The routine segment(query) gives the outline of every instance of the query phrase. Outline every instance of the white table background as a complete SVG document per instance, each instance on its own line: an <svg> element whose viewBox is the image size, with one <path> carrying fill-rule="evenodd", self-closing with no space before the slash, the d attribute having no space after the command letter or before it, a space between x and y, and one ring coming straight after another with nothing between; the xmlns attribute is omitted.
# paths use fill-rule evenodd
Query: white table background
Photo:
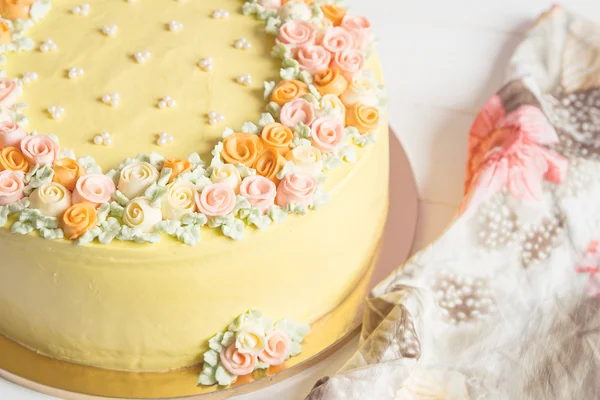
<svg viewBox="0 0 600 400"><path fill-rule="evenodd" d="M451 219L461 199L466 155L466 139L471 124L479 108L503 84L503 72L508 59L524 35L525 30L538 14L551 6L553 2L549 0L347 0L354 13L367 16L372 22L380 40L379 49L383 64L387 90L390 99L389 114L390 122L406 151L415 173L420 199L419 219L413 251L417 251L440 235ZM356 345L354 341L326 360L297 376L258 392L236 398L236 400L301 400L320 377L333 374L352 353ZM16 386L0 379L0 400L48 400L52 398ZM561 4L574 12L600 22L600 0L565 0Z"/></svg>

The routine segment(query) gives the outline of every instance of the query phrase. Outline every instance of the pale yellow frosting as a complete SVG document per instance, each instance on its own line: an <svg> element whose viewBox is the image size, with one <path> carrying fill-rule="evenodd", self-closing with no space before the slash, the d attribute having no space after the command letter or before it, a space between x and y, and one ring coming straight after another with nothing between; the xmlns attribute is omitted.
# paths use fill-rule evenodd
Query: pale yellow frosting
<svg viewBox="0 0 600 400"><path fill-rule="evenodd" d="M328 312L344 299L367 269L381 236L388 205L388 129L384 121L379 130L376 144L357 151L357 164L346 163L329 174L325 188L333 195L330 203L302 216L294 215L264 231L249 228L244 241L232 241L213 229L202 229L202 241L192 248L163 235L159 243L151 245L114 241L109 245L93 243L80 247L66 240L47 241L33 235L21 236L0 227L0 333L24 345L55 358L112 369L159 372L200 363L208 339L249 308L259 309L276 320L287 316L310 323ZM256 120L265 105L262 95L262 81L276 78L279 66L269 55L273 39L265 39L261 23L239 14L240 1L224 0L220 2L159 0L134 2L91 0L89 16L74 16L68 11L80 1L57 1L51 13L30 33L37 42L52 37L59 50L48 53L35 52L9 56L8 77L35 70L40 80L26 86L24 100L30 103L30 126L42 133L57 133L63 146L74 148L78 155L93 155L106 170L138 152L159 151L167 156L182 157L194 150L206 156L226 125L239 128L245 120ZM94 145L90 140L104 129L111 132L115 144L110 147ZM114 109L98 100L104 93L120 92L121 104ZM206 114L210 109L227 115L223 125L209 126ZM154 104L166 94L178 100L176 108L160 110ZM66 110L61 120L50 119L44 110L51 105L62 105ZM158 132L169 131L175 141L162 149L155 144ZM216 6L231 10L229 20L215 20L208 17ZM196 66L200 58L214 57L214 72L206 73ZM144 64L136 64L130 54L149 49L153 56ZM84 68L85 75L73 80L65 78L66 69L72 66ZM244 36L253 44L251 50L235 50L232 42ZM115 23L119 28L115 37L105 37L99 30L103 25ZM251 73L254 84L247 88L234 82L236 76ZM170 33L165 26L171 19L183 22L183 31ZM376 58L371 65L378 69Z"/></svg>

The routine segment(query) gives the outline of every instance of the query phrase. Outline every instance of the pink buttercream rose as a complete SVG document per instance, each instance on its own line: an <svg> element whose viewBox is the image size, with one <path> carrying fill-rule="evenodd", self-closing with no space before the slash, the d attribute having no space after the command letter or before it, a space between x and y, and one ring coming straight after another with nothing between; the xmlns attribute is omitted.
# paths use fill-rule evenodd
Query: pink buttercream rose
<svg viewBox="0 0 600 400"><path fill-rule="evenodd" d="M344 28L352 34L354 41L354 45L356 49L363 50L371 44L373 34L370 22L366 18L359 16L351 15L347 15L343 18L340 26Z"/></svg>
<svg viewBox="0 0 600 400"><path fill-rule="evenodd" d="M350 50L346 50L339 53L336 53L331 64L332 69L337 69L348 81L352 82L353 78L364 68L365 60L364 55L361 50L351 49Z"/></svg>
<svg viewBox="0 0 600 400"><path fill-rule="evenodd" d="M267 9L279 9L282 5L282 0L259 0L258 4L259 3L262 6Z"/></svg>
<svg viewBox="0 0 600 400"><path fill-rule="evenodd" d="M232 212L235 207L236 200L236 196L231 186L225 183L216 183L206 186L201 193L196 194L196 203L200 212L210 217L224 216Z"/></svg>
<svg viewBox="0 0 600 400"><path fill-rule="evenodd" d="M225 349L222 350L220 354L220 360L224 367L231 373L238 376L245 375L252 373L256 367L258 360L256 355L241 353L238 351L234 343Z"/></svg>
<svg viewBox="0 0 600 400"><path fill-rule="evenodd" d="M308 206L312 203L316 187L316 179L310 174L299 172L288 174L280 183L277 190L276 202L279 206L284 207L290 204L293 204L301 206Z"/></svg>
<svg viewBox="0 0 600 400"><path fill-rule="evenodd" d="M85 175L78 179L72 197L72 204L83 203L88 203L97 207L100 205L109 201L116 190L113 180L102 174L88 174L90 175Z"/></svg>
<svg viewBox="0 0 600 400"><path fill-rule="evenodd" d="M338 118L331 116L326 116L318 119L311 125L311 134L313 146L319 149L323 153L327 154L335 150L338 145L343 141L345 133L343 125Z"/></svg>
<svg viewBox="0 0 600 400"><path fill-rule="evenodd" d="M274 204L276 193L276 186L274 182L262 176L256 175L245 177L240 188L240 195L246 198L253 207L257 207L260 211L264 213Z"/></svg>
<svg viewBox="0 0 600 400"><path fill-rule="evenodd" d="M25 186L23 180L25 175L20 171L14 171L6 170L1 172L0 173L0 205L5 206L16 202L20 200L24 197L24 190Z"/></svg>
<svg viewBox="0 0 600 400"><path fill-rule="evenodd" d="M280 122L284 125L290 128L295 128L297 124L301 122L307 125L311 125L315 119L316 113L314 106L306 100L302 99L296 99L287 103L282 107L280 115Z"/></svg>
<svg viewBox="0 0 600 400"><path fill-rule="evenodd" d="M332 53L338 53L347 50L352 49L354 45L354 40L352 34L345 29L341 27L333 27L328 29L327 29L321 39L319 44L323 47L328 51Z"/></svg>
<svg viewBox="0 0 600 400"><path fill-rule="evenodd" d="M286 359L290 353L291 349L291 343L290 339L285 332L279 330L275 330L267 334L265 350L258 356L260 360L270 365L276 366L282 364Z"/></svg>
<svg viewBox="0 0 600 400"><path fill-rule="evenodd" d="M24 138L27 136L27 132L21 127L17 123L4 121L0 123L0 148L10 147L14 147L19 148L22 140Z"/></svg>
<svg viewBox="0 0 600 400"><path fill-rule="evenodd" d="M332 59L331 53L321 46L309 44L298 48L296 57L301 69L307 70L312 75L313 75L328 68Z"/></svg>
<svg viewBox="0 0 600 400"><path fill-rule="evenodd" d="M40 135L31 135L22 138L20 145L21 151L28 162L33 165L37 164L40 165L45 165L52 164L57 158L59 150L59 146L53 139L48 136Z"/></svg>
<svg viewBox="0 0 600 400"><path fill-rule="evenodd" d="M279 32L277 40L278 43L284 44L292 48L300 47L306 45L310 45L315 43L316 33L317 33L315 27L309 22L301 20L292 20L282 25Z"/></svg>
<svg viewBox="0 0 600 400"><path fill-rule="evenodd" d="M0 78L0 107L11 108L16 104L17 100L17 85L15 81L11 79L5 78Z"/></svg>

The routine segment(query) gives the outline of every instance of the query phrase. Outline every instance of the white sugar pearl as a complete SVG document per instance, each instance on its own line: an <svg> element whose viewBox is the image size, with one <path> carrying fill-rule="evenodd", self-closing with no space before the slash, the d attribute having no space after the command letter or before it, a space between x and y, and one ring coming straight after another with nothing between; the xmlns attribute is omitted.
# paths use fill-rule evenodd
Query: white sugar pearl
<svg viewBox="0 0 600 400"><path fill-rule="evenodd" d="M216 119L217 117L217 113L215 111L211 111L208 113L208 117L211 119Z"/></svg>
<svg viewBox="0 0 600 400"><path fill-rule="evenodd" d="M105 103L109 103L111 100L111 96L112 95L106 94L102 96L102 101Z"/></svg>
<svg viewBox="0 0 600 400"><path fill-rule="evenodd" d="M119 99L120 95L118 92L114 92L112 95L112 98L115 99Z"/></svg>
<svg viewBox="0 0 600 400"><path fill-rule="evenodd" d="M100 145L104 143L104 138L102 136L98 135L96 136L95 136L93 140L96 145Z"/></svg>
<svg viewBox="0 0 600 400"><path fill-rule="evenodd" d="M168 133L166 132L161 132L159 135L160 138L166 138L168 137Z"/></svg>
<svg viewBox="0 0 600 400"><path fill-rule="evenodd" d="M106 138L104 138L104 144L107 145L111 145L113 142L112 138L110 137Z"/></svg>
<svg viewBox="0 0 600 400"><path fill-rule="evenodd" d="M175 107L176 105L176 101L172 99L168 100L167 103L168 107Z"/></svg>
<svg viewBox="0 0 600 400"><path fill-rule="evenodd" d="M170 21L168 26L170 31L173 32L177 32L182 30L183 28L183 23L173 20L171 21Z"/></svg>
<svg viewBox="0 0 600 400"><path fill-rule="evenodd" d="M110 132L106 131L105 131L103 132L102 132L101 136L103 139L107 139L111 137L111 136Z"/></svg>
<svg viewBox="0 0 600 400"><path fill-rule="evenodd" d="M112 25L107 25L103 26L102 31L102 33L106 36L114 37L117 34L118 28L116 24L110 24Z"/></svg>
<svg viewBox="0 0 600 400"><path fill-rule="evenodd" d="M224 121L225 117L223 114L219 114L217 117L218 121Z"/></svg>
<svg viewBox="0 0 600 400"><path fill-rule="evenodd" d="M161 109L165 109L167 107L167 103L165 101L161 100L160 102L159 100L158 107Z"/></svg>
<svg viewBox="0 0 600 400"><path fill-rule="evenodd" d="M163 146L167 144L168 142L167 138L162 137L158 139L157 142L159 146Z"/></svg>
<svg viewBox="0 0 600 400"><path fill-rule="evenodd" d="M40 50L43 52L48 52L49 50L49 46L45 43L44 43L40 45Z"/></svg>
<svg viewBox="0 0 600 400"><path fill-rule="evenodd" d="M120 103L119 99L117 98L112 98L110 102L111 106L118 106Z"/></svg>

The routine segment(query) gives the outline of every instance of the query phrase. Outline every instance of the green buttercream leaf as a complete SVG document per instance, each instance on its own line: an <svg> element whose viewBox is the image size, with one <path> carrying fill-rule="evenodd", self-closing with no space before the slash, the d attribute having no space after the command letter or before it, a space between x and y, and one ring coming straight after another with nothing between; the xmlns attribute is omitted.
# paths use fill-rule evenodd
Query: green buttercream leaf
<svg viewBox="0 0 600 400"><path fill-rule="evenodd" d="M120 224L118 220L114 218L110 217L99 227L101 231L98 235L98 239L100 243L105 244L109 244L115 239L118 234L120 230Z"/></svg>
<svg viewBox="0 0 600 400"><path fill-rule="evenodd" d="M326 171L335 169L342 165L343 165L343 161L337 154L331 153L325 157L324 166L324 170Z"/></svg>
<svg viewBox="0 0 600 400"><path fill-rule="evenodd" d="M237 376L230 373L229 373L223 365L219 365L216 370L215 375L216 380L219 385L223 386L227 386L233 383L237 380Z"/></svg>
<svg viewBox="0 0 600 400"><path fill-rule="evenodd" d="M266 126L275 122L275 120L271 114L267 113L263 113L259 121L259 125L262 129L263 128Z"/></svg>
<svg viewBox="0 0 600 400"><path fill-rule="evenodd" d="M263 9L258 11L256 15L257 15L258 19L265 21L271 18L277 17L278 13L277 10L273 9L267 9L263 7Z"/></svg>
<svg viewBox="0 0 600 400"><path fill-rule="evenodd" d="M282 223L286 218L288 214L289 213L284 210L279 206L273 205L275 206L270 207L267 213L268 216L276 223Z"/></svg>
<svg viewBox="0 0 600 400"><path fill-rule="evenodd" d="M124 207L129 203L130 199L127 198L123 193L118 190L117 190L113 193L112 197L115 202L121 206Z"/></svg>
<svg viewBox="0 0 600 400"><path fill-rule="evenodd" d="M291 147L296 148L294 147L304 146L308 146L312 145L311 141L310 140L297 137L295 137L292 142Z"/></svg>
<svg viewBox="0 0 600 400"><path fill-rule="evenodd" d="M351 163L355 163L357 159L356 153L354 147L349 145L342 145L337 152L339 157L343 160L344 160Z"/></svg>
<svg viewBox="0 0 600 400"><path fill-rule="evenodd" d="M110 212L110 204L108 203L103 203L98 207L97 212L97 225L99 226L103 224L106 220Z"/></svg>
<svg viewBox="0 0 600 400"><path fill-rule="evenodd" d="M194 184L196 184L198 180L205 176L207 172L202 165L200 165L194 169L190 172L186 172L179 175L175 180L176 182L185 181L190 182Z"/></svg>
<svg viewBox="0 0 600 400"><path fill-rule="evenodd" d="M121 226L120 230L116 237L122 241L133 241L137 243L156 243L160 240L160 236L157 232L149 233L145 233L136 228L131 228L127 226Z"/></svg>
<svg viewBox="0 0 600 400"><path fill-rule="evenodd" d="M181 221L173 220L166 220L159 222L156 226L156 230L159 232L163 232L167 234L172 236L176 234L177 230L181 227L182 224Z"/></svg>
<svg viewBox="0 0 600 400"><path fill-rule="evenodd" d="M76 245L81 246L85 245L92 242L101 232L101 228L96 228L94 229L86 232L78 238L75 242Z"/></svg>
<svg viewBox="0 0 600 400"><path fill-rule="evenodd" d="M315 192L313 199L312 209L316 209L321 206L330 202L330 197L331 197L329 193L320 188L318 188Z"/></svg>
<svg viewBox="0 0 600 400"><path fill-rule="evenodd" d="M166 186L168 183L172 174L172 169L170 168L163 168L161 172L160 176L157 182L158 187L159 186Z"/></svg>
<svg viewBox="0 0 600 400"><path fill-rule="evenodd" d="M224 333L222 337L221 344L224 347L228 347L234 343L235 341L235 334L232 332L228 331Z"/></svg>
<svg viewBox="0 0 600 400"><path fill-rule="evenodd" d="M218 228L226 224L232 224L234 219L233 215L228 215L226 216L213 217L208 220L208 226L211 228Z"/></svg>
<svg viewBox="0 0 600 400"><path fill-rule="evenodd" d="M298 166L296 166L293 162L289 161L286 161L282 169L278 172L277 177L277 178L281 180L285 178L288 174L298 172L299 170Z"/></svg>
<svg viewBox="0 0 600 400"><path fill-rule="evenodd" d="M221 230L224 235L232 239L237 240L243 240L245 237L245 228L244 224L241 220L237 219L233 219L233 222L226 224L221 225Z"/></svg>
<svg viewBox="0 0 600 400"><path fill-rule="evenodd" d="M9 210L7 206L0 206L0 227L2 227L6 225L8 218L9 214Z"/></svg>
<svg viewBox="0 0 600 400"><path fill-rule="evenodd" d="M214 368L207 364L204 364L202 372L200 375L198 379L198 383L202 385L209 386L216 384L217 382L215 375L216 373L216 368Z"/></svg>
<svg viewBox="0 0 600 400"><path fill-rule="evenodd" d="M263 230L267 229L268 227L272 222L271 218L265 215L262 215L258 209L253 209L257 211L252 213L248 216L246 217L248 222L248 224L256 226L258 229Z"/></svg>
<svg viewBox="0 0 600 400"><path fill-rule="evenodd" d="M310 139L311 137L312 132L309 126L301 122L299 123L298 123L294 129L294 132L297 137L305 139Z"/></svg>
<svg viewBox="0 0 600 400"><path fill-rule="evenodd" d="M243 133L252 134L257 134L259 131L259 129L254 123L250 122L245 122L242 127L242 131Z"/></svg>
<svg viewBox="0 0 600 400"><path fill-rule="evenodd" d="M260 361L258 361L255 368L257 370L269 369L270 365L264 362Z"/></svg>
<svg viewBox="0 0 600 400"><path fill-rule="evenodd" d="M221 158L221 154L223 150L223 143L219 142L211 152L211 154L213 157L211 161L210 167L214 169L215 168L224 164Z"/></svg>
<svg viewBox="0 0 600 400"><path fill-rule="evenodd" d="M265 26L265 31L269 34L276 36L278 35L279 29L282 23L282 21L277 17L270 17L267 21L266 28Z"/></svg>
<svg viewBox="0 0 600 400"><path fill-rule="evenodd" d="M309 325L304 323L297 323L294 319L290 318L285 318L275 323L275 329L280 330L286 333L292 342L301 343L309 330Z"/></svg>
<svg viewBox="0 0 600 400"><path fill-rule="evenodd" d="M269 82L265 81L264 84L264 99L267 100L270 98L273 91L276 86L276 82L272 81Z"/></svg>
<svg viewBox="0 0 600 400"><path fill-rule="evenodd" d="M162 200L167 191L167 189L164 185L160 185L159 182L155 182L148 187L143 195L149 199L153 207L157 208L161 207ZM170 176L170 172L168 175ZM168 177L167 180L168 182Z"/></svg>
<svg viewBox="0 0 600 400"><path fill-rule="evenodd" d="M31 194L34 190L38 188L44 184L52 182L52 179L54 175L54 171L50 165L48 165L41 167L36 165L32 169L29 174L26 175L25 179L28 183L24 191L27 195Z"/></svg>
<svg viewBox="0 0 600 400"><path fill-rule="evenodd" d="M120 174L118 170L114 169L110 169L105 175L111 179L115 184L116 186L118 183L120 178Z"/></svg>
<svg viewBox="0 0 600 400"><path fill-rule="evenodd" d="M237 215L241 209L242 210L243 210L251 208L251 204L249 202L245 197L238 195L236 197L236 203L233 211L233 215Z"/></svg>
<svg viewBox="0 0 600 400"><path fill-rule="evenodd" d="M210 185L212 184L212 182L208 177L204 176L200 176L196 181L195 183L196 189L200 192L205 188Z"/></svg>
<svg viewBox="0 0 600 400"><path fill-rule="evenodd" d="M307 208L308 207L291 203L290 203L283 209L289 213L303 215L307 213Z"/></svg>
<svg viewBox="0 0 600 400"><path fill-rule="evenodd" d="M87 174L98 173L102 173L102 169L98 166L94 158L90 156L86 156L81 158L76 161L83 167Z"/></svg>
<svg viewBox="0 0 600 400"><path fill-rule="evenodd" d="M300 343L293 341L291 342L290 351L290 355L288 356L292 357L296 356L302 352L302 346Z"/></svg>
<svg viewBox="0 0 600 400"><path fill-rule="evenodd" d="M353 143L359 146L364 147L368 145L374 144L376 140L376 135L373 133L367 133L360 135L356 136L352 138Z"/></svg>
<svg viewBox="0 0 600 400"><path fill-rule="evenodd" d="M276 121L280 120L279 119L281 108L278 104L274 102L270 102L267 106L267 112L271 114Z"/></svg>
<svg viewBox="0 0 600 400"><path fill-rule="evenodd" d="M189 160L191 164L193 169L197 168L198 166L202 166L202 168L205 164L198 153L194 152L195 153L191 153L188 157L188 162Z"/></svg>
<svg viewBox="0 0 600 400"><path fill-rule="evenodd" d="M222 133L221 137L224 139L229 136L233 135L235 132L234 130L228 127L226 127Z"/></svg>
<svg viewBox="0 0 600 400"><path fill-rule="evenodd" d="M221 342L222 342L224 335L225 334L221 332L213 336L209 341L209 348L218 353L222 351L223 347ZM206 363L206 353L204 353L204 359ZM216 364L212 364L210 365L214 365Z"/></svg>
<svg viewBox="0 0 600 400"><path fill-rule="evenodd" d="M314 86L312 86L313 81L313 77L312 76L308 71L304 70L298 73L298 80L302 81L303 82L308 85L310 89L311 85L314 89ZM311 92L312 94L312 89ZM320 97L320 92L319 95Z"/></svg>
<svg viewBox="0 0 600 400"><path fill-rule="evenodd" d="M255 2L247 1L243 6L242 11L245 16L254 16L261 10L265 8Z"/></svg>
<svg viewBox="0 0 600 400"><path fill-rule="evenodd" d="M248 167L245 165L241 163L237 163L235 166L239 173L240 173L240 177L243 179L249 176L257 175L256 174L256 170Z"/></svg>
<svg viewBox="0 0 600 400"><path fill-rule="evenodd" d="M17 221L13 224L11 228L11 232L14 233L24 235L31 233L34 229L34 226L30 223L27 222L25 223Z"/></svg>
<svg viewBox="0 0 600 400"><path fill-rule="evenodd" d="M291 57L291 51L289 47L284 44L279 44L275 45L272 50L271 54L274 58L278 58L282 60L286 59Z"/></svg>
<svg viewBox="0 0 600 400"><path fill-rule="evenodd" d="M113 202L110 203L110 215L117 218L122 218L124 211L124 207L113 201Z"/></svg>
<svg viewBox="0 0 600 400"><path fill-rule="evenodd" d="M286 80L291 80L295 79L297 74L300 71L296 68L292 67L289 67L285 68L281 68L280 71L280 75L281 79Z"/></svg>
<svg viewBox="0 0 600 400"><path fill-rule="evenodd" d="M64 237L64 233L61 229L57 229L41 228L40 231L40 236L45 239L48 240L52 240L63 239Z"/></svg>
<svg viewBox="0 0 600 400"><path fill-rule="evenodd" d="M293 68L296 72L296 74L299 74L300 65L298 61L291 57L286 57L282 62L282 67L287 69L288 68Z"/></svg>
<svg viewBox="0 0 600 400"><path fill-rule="evenodd" d="M60 150L58 157L58 159L68 158L69 159L76 160L76 156L74 151L72 149L66 148L64 148Z"/></svg>
<svg viewBox="0 0 600 400"><path fill-rule="evenodd" d="M185 215L184 215L182 219L183 224L188 225L194 225L205 226L208 221L208 219L204 214L200 213L189 213Z"/></svg>
<svg viewBox="0 0 600 400"><path fill-rule="evenodd" d="M218 365L219 359L219 352L211 348L211 349L204 353L203 358L204 363L214 367Z"/></svg>
<svg viewBox="0 0 600 400"><path fill-rule="evenodd" d="M200 225L187 225L187 226L179 228L176 233L176 238L180 241L189 246L194 246L201 241L201 234Z"/></svg>

